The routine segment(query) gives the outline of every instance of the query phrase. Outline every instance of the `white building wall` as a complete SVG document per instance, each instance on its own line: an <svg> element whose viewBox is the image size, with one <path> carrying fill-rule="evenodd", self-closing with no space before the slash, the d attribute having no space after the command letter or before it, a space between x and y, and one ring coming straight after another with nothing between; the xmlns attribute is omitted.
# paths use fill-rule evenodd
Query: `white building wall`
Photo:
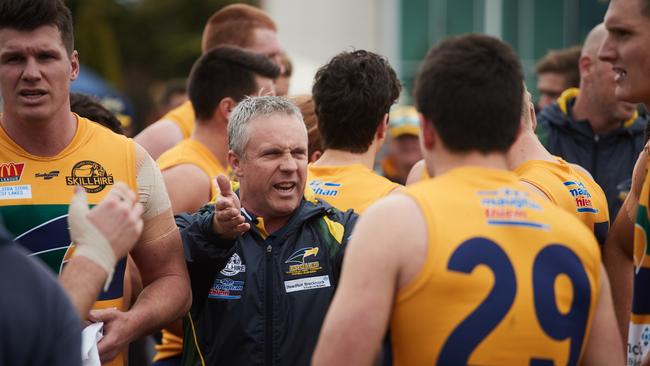
<svg viewBox="0 0 650 366"><path fill-rule="evenodd" d="M294 70L290 88L290 94L310 93L313 77L318 68L342 50L365 49L387 56L394 68L398 69L399 0L262 0L261 5L277 23L280 42L293 62Z"/></svg>

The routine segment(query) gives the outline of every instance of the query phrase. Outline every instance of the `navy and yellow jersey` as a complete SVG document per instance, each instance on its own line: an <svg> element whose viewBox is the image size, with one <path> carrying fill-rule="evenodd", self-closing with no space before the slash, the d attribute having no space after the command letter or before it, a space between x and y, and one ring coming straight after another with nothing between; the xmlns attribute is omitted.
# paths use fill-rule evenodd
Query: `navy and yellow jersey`
<svg viewBox="0 0 650 366"><path fill-rule="evenodd" d="M46 263L57 275L75 250L69 236L67 217L68 209L76 184L85 187L89 204L94 205L103 199L117 181L123 181L137 192L136 181L135 151L133 141L85 118L77 116L77 130L70 144L56 156L46 158L32 155L20 147L0 127L0 213L8 230L15 236L15 240ZM115 269L113 280L106 292L102 292L93 308L97 309L113 307L126 310L124 292L126 260L121 260ZM121 354L109 365L121 365L123 361Z"/></svg>
<svg viewBox="0 0 650 366"><path fill-rule="evenodd" d="M363 213L368 206L379 199L384 197L396 189L403 186L375 173L367 167L360 164L341 166L318 166L310 164L308 168L308 174L306 191L309 195L313 192L316 197L325 201L340 210L352 209L358 213Z"/></svg>
<svg viewBox="0 0 650 366"><path fill-rule="evenodd" d="M518 166L514 171L522 181L529 183L541 191L555 204L561 207L575 216L593 231L599 244L603 246L609 227L609 212L605 193L590 175L573 167L557 156L555 161L530 160Z"/></svg>
<svg viewBox="0 0 650 366"><path fill-rule="evenodd" d="M170 111L161 118L161 120L168 120L176 124L179 128L183 136L183 140L189 138L193 132L195 127L195 114L191 103L189 100L174 109Z"/></svg>
<svg viewBox="0 0 650 366"><path fill-rule="evenodd" d="M650 201L650 169L646 174L638 204L637 215L634 234L634 261L635 265L633 290L632 309L629 327L628 340L627 365L640 365L643 358L647 358L650 347L650 258L649 232L650 234L650 215L648 209Z"/></svg>
<svg viewBox="0 0 650 366"><path fill-rule="evenodd" d="M414 279L397 293L390 321L394 365L551 365L575 365L579 363L588 337L600 289L601 258L599 248L591 232L575 217L554 205L519 182L514 172L472 167L456 168L439 177L414 184L403 191L417 203L427 224L428 243L425 263Z"/></svg>

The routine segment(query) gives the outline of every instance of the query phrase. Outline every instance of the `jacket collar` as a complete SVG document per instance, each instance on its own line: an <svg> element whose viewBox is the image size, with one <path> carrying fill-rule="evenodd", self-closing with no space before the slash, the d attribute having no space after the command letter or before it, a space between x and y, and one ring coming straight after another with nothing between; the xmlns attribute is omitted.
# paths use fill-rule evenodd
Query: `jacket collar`
<svg viewBox="0 0 650 366"><path fill-rule="evenodd" d="M568 117L573 121L573 118L569 116L569 108L573 103L575 99L580 93L580 88L569 88L564 91L556 101L558 106L564 115ZM632 126L638 117L639 115L637 110L631 118L624 122L622 127L626 129Z"/></svg>

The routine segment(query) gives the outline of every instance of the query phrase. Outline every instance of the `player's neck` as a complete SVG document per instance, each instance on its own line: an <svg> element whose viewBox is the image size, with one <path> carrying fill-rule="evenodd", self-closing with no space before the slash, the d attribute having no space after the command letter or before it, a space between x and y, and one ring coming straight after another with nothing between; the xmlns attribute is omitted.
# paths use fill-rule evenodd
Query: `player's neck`
<svg viewBox="0 0 650 366"><path fill-rule="evenodd" d="M47 120L36 120L28 121L22 120L17 116L7 113L3 114L0 124L10 138L23 149L30 154L41 157L49 157L56 156L70 144L77 130L77 124L76 117L71 113L69 109L62 108L62 112L55 116Z"/></svg>
<svg viewBox="0 0 650 366"><path fill-rule="evenodd" d="M345 151L328 149L324 151L320 158L312 164L315 166L342 166L360 164L371 169L373 168L375 159L375 154L368 151L364 153L353 153Z"/></svg>
<svg viewBox="0 0 650 366"><path fill-rule="evenodd" d="M475 151L461 154L451 153L447 151L436 151L433 158L432 156L433 168L437 176L444 174L453 169L463 167L477 167L504 170L509 170L508 168L506 156L504 153L491 153L485 154Z"/></svg>
<svg viewBox="0 0 650 366"><path fill-rule="evenodd" d="M378 143L375 139L366 152L362 153L352 153L352 152L334 149L326 149L321 156L313 165L318 166L342 166L360 164L373 170L378 148Z"/></svg>
<svg viewBox="0 0 650 366"><path fill-rule="evenodd" d="M191 137L199 142L207 148L219 161L224 168L228 165L227 160L228 149L227 138L227 132L225 127L225 123L215 123L208 121L198 121L195 125L195 129L192 134Z"/></svg>
<svg viewBox="0 0 650 366"><path fill-rule="evenodd" d="M533 131L524 131L517 139L508 152L506 156L509 169L514 169L520 165L530 160L534 160L555 161L554 157L546 149L541 143Z"/></svg>

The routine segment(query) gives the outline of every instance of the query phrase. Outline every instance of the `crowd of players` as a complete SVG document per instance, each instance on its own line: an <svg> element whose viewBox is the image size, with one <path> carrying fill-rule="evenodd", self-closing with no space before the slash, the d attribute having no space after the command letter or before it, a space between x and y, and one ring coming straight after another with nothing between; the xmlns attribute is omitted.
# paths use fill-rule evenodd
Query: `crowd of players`
<svg viewBox="0 0 650 366"><path fill-rule="evenodd" d="M202 54L188 75L188 100L132 139L123 136L110 113L68 90L80 70L70 13L61 0L8 0L0 2L0 88L3 106L0 127L0 212L3 222L0 249L0 365L126 365L128 346L139 338L162 331L153 361L155 365L202 365L527 364L650 365L650 263L647 259L650 187L645 140L637 138L637 103L650 104L650 0L611 0L604 23L592 29L579 53L579 87L565 91L536 118L519 59L511 47L496 38L475 34L449 38L432 47L421 64L414 86L415 106L419 114L422 161L415 165L405 186L374 173L375 159L386 137L409 126L389 127L389 112L401 93L401 83L385 57L365 50L343 51L317 70L311 96L277 97L278 77L286 73L275 23L261 10L242 4L229 5L209 17L202 38ZM566 142L580 132L609 137L608 147L633 143L598 172L556 156L585 156L579 145ZM612 212L612 192L599 181L624 165L635 170L624 203Z"/></svg>

